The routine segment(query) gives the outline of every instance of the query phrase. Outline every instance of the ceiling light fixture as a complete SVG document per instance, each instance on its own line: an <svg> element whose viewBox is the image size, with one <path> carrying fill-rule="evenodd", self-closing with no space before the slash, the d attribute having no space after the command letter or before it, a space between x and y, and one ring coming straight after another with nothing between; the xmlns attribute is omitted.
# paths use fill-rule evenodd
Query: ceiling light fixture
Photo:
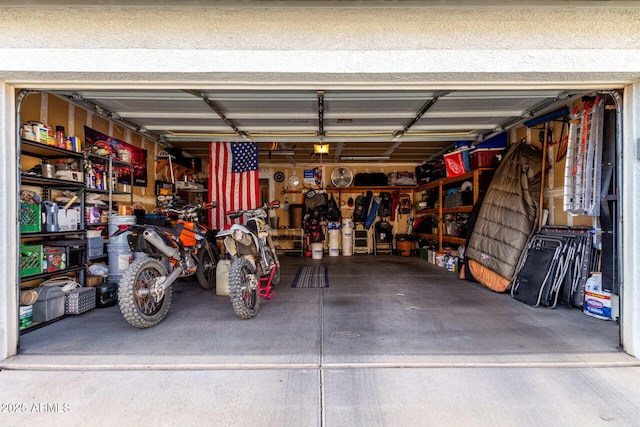
<svg viewBox="0 0 640 427"><path fill-rule="evenodd" d="M319 143L321 144L314 144L314 153L317 154L329 154L329 144Z"/></svg>

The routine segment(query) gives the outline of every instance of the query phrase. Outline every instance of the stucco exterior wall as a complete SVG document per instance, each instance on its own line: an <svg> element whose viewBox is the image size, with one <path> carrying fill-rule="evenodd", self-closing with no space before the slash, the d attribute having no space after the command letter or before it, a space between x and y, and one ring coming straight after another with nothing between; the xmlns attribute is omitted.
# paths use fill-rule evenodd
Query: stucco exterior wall
<svg viewBox="0 0 640 427"><path fill-rule="evenodd" d="M625 351L640 358L640 270L638 263L640 256L640 221L639 217L640 207L640 84L634 84L626 89L624 102L625 106L624 116L624 144L622 152L623 184L623 227L622 231L623 247L623 257L622 261L623 273L622 280L623 284L621 313L624 318L622 330L622 335Z"/></svg>
<svg viewBox="0 0 640 427"><path fill-rule="evenodd" d="M624 299L624 315L630 316L624 332L627 352L640 356L640 275L633 261L640 258L640 233L633 222L640 207L640 161L630 154L640 133L635 124L640 118L640 97L637 85L640 79L640 7L623 8L616 1L614 7L446 7L322 8L206 7L4 7L0 11L0 221L6 231L0 242L0 306L6 308L15 296L16 223L13 208L16 201L12 93L5 84L36 88L78 88L101 87L126 88L167 86L184 88L245 87L255 84L264 87L339 87L392 86L445 88L567 87L606 88L636 83L628 98L632 108L626 112L625 163L625 288L631 296ZM15 353L15 313L2 309L0 313L0 359Z"/></svg>
<svg viewBox="0 0 640 427"><path fill-rule="evenodd" d="M17 298L15 282L16 272L17 232L16 208L17 198L15 184L15 146L11 123L14 111L10 88L0 81L0 229L5 231L0 234L0 296L0 359L16 352L15 344L17 336L17 328L16 324L17 314Z"/></svg>
<svg viewBox="0 0 640 427"><path fill-rule="evenodd" d="M0 80L54 79L132 81L140 84L149 81L171 82L175 80L250 82L373 82L386 80L396 82L454 82L467 86L473 81L501 81L506 84L529 79L541 82L557 81L632 80L640 69L640 58L636 49L640 41L640 8L517 7L509 9L494 7L438 7L340 8L267 8L75 7L4 8L0 15Z"/></svg>

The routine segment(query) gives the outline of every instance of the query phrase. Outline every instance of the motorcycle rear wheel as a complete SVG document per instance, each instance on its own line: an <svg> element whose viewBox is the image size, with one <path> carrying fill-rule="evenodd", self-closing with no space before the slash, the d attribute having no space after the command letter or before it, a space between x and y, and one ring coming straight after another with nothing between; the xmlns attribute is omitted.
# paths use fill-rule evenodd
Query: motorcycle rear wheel
<svg viewBox="0 0 640 427"><path fill-rule="evenodd" d="M199 263L196 275L198 282L203 289L214 289L216 286L216 274L217 264L220 257L216 246L210 243L208 248L203 248L198 255Z"/></svg>
<svg viewBox="0 0 640 427"><path fill-rule="evenodd" d="M157 277L167 276L167 270L158 260L152 257L145 257L135 261L123 275L119 284L118 294L119 308L124 317L129 324L138 328L149 328L159 323L166 315L171 303L172 291L171 287L165 290L163 297L157 302L150 294L150 289Z"/></svg>
<svg viewBox="0 0 640 427"><path fill-rule="evenodd" d="M255 268L251 262L244 258L239 258L232 263L229 273L229 295L235 314L242 319L249 319L254 317L258 314L260 307L260 300L258 287L257 283L251 284L252 280L257 280Z"/></svg>

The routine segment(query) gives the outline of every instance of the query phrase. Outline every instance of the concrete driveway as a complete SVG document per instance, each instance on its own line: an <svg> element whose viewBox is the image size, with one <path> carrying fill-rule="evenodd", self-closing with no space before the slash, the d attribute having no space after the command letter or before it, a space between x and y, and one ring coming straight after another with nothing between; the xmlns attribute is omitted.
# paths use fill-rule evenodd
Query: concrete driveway
<svg viewBox="0 0 640 427"><path fill-rule="evenodd" d="M326 257L321 260L282 256L282 281L273 300L264 302L257 318L243 321L234 316L229 299L201 289L196 283L182 282L175 285L172 306L163 323L142 331L128 325L116 307L95 309L22 335L19 355L0 362L1 425L174 425L349 426L461 425L468 426L638 425L640 418L640 361L620 351L617 324L587 317L578 310L561 307L554 310L528 307L505 294L496 294L474 283L457 280L455 275L413 257L359 255L351 257ZM290 287L299 266L327 265L330 287L306 290Z"/></svg>

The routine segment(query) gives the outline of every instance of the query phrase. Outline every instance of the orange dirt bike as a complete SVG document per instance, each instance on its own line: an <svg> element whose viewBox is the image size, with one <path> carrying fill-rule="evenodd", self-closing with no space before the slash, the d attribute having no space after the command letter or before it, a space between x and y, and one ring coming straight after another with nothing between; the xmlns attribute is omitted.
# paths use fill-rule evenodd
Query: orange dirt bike
<svg viewBox="0 0 640 427"><path fill-rule="evenodd" d="M227 216L232 219L244 216L246 220L246 225L236 224L228 224L216 234L218 238L224 238L224 246L231 261L228 280L229 294L235 314L242 319L250 319L257 315L260 308L260 298L270 299L273 295L272 285L277 285L280 281L280 266L272 238L273 231L267 221L267 210L278 209L281 203L277 200L270 203L266 203L260 208L227 212Z"/></svg>
<svg viewBox="0 0 640 427"><path fill-rule="evenodd" d="M208 289L214 288L216 283L216 269L220 256L215 243L215 232L199 222L200 215L206 210L217 206L213 203L205 203L194 206L186 206L180 210L166 208L165 212L178 214L178 220L174 226L170 228L152 225L133 225L116 231L115 235L130 231L127 237L131 251L142 252L148 255L134 261L123 275L119 283L118 296L120 310L128 323L135 327L146 328L156 325L166 316L171 302L172 292L172 285L178 278L195 275L201 287Z"/></svg>

